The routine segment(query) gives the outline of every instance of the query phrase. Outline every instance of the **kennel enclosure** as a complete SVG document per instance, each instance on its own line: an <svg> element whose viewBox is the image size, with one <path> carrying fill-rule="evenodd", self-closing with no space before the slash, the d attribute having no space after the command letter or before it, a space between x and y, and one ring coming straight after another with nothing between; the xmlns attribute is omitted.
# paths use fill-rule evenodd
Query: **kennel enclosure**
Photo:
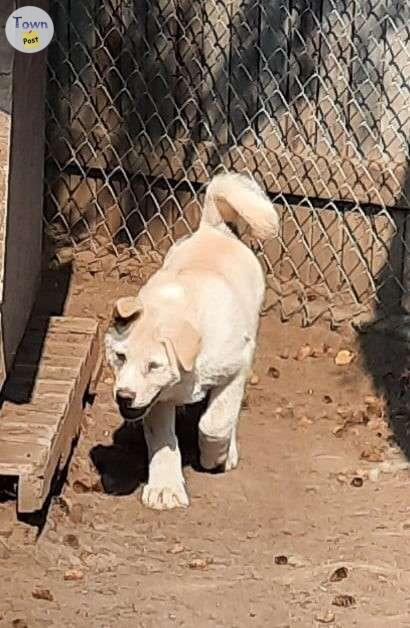
<svg viewBox="0 0 410 628"><path fill-rule="evenodd" d="M196 0L192 2L169 0L51 0L50 9L57 33L49 51L45 219L48 232L59 246L73 245L75 251L106 246L117 255L125 244L136 254L145 246L162 253L178 236L192 231L198 223L203 190L211 174L221 168L247 172L258 179L282 212L280 237L260 251L270 286L268 303L279 308L284 319L299 312L306 323L324 315L335 323L370 312L390 312L408 304L408 190L410 55L409 32L410 7L398 1L358 0L272 1L260 0Z"/></svg>

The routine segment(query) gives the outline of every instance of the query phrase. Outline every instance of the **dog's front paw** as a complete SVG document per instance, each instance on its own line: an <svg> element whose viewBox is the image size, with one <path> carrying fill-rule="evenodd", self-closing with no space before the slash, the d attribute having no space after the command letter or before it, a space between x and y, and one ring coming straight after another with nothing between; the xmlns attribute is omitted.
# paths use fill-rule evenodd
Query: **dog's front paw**
<svg viewBox="0 0 410 628"><path fill-rule="evenodd" d="M224 470L229 471L234 470L238 465L239 459L239 455L236 440L232 438L226 460L224 464Z"/></svg>
<svg viewBox="0 0 410 628"><path fill-rule="evenodd" d="M142 496L142 503L147 507L158 510L166 510L176 508L185 508L189 506L189 499L183 482L177 482L168 486L158 485L149 482L143 489Z"/></svg>

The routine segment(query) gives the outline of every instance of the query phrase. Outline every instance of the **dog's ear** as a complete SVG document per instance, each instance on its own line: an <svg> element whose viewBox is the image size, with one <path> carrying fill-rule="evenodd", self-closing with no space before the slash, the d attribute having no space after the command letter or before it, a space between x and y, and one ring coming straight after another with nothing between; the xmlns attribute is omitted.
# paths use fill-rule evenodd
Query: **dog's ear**
<svg viewBox="0 0 410 628"><path fill-rule="evenodd" d="M143 306L138 297L122 297L115 303L113 314L113 324L118 331L122 329L137 318L142 313Z"/></svg>
<svg viewBox="0 0 410 628"><path fill-rule="evenodd" d="M190 323L186 322L172 325L163 330L161 336L161 340L165 345L171 364L177 361L186 372L191 372L194 367L195 361L200 351L201 345L201 338L199 334Z"/></svg>

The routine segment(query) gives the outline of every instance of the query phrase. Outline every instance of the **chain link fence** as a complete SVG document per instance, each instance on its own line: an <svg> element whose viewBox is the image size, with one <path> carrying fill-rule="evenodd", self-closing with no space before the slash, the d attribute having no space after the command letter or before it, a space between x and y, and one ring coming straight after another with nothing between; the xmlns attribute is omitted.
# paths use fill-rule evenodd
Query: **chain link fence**
<svg viewBox="0 0 410 628"><path fill-rule="evenodd" d="M305 324L325 315L335 323L376 310L386 313L405 305L409 275L406 258L408 240L410 101L410 6L396 0L82 0L50 0L56 35L49 49L45 220L47 231L57 248L69 246L86 256L95 272L121 275L121 259L148 253L155 262L177 238L196 229L205 186L212 174L222 168L250 173L268 192L281 214L281 231L277 240L257 250L266 268L269 286L267 307L278 307L284 320L299 312ZM102 263L109 252L114 261Z"/></svg>

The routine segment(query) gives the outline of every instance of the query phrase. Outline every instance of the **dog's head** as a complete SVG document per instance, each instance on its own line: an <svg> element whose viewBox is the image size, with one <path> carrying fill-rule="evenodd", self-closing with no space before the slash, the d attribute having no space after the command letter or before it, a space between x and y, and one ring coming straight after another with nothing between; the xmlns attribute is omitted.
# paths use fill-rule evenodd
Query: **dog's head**
<svg viewBox="0 0 410 628"><path fill-rule="evenodd" d="M122 416L127 420L131 421L143 418L163 391L168 390L180 381L183 371L188 372L192 371L200 348L200 336L190 324L178 316L166 323L161 322L152 310L146 310L138 297L120 298L115 305L111 324L105 340L107 359L114 372L114 396Z"/></svg>

